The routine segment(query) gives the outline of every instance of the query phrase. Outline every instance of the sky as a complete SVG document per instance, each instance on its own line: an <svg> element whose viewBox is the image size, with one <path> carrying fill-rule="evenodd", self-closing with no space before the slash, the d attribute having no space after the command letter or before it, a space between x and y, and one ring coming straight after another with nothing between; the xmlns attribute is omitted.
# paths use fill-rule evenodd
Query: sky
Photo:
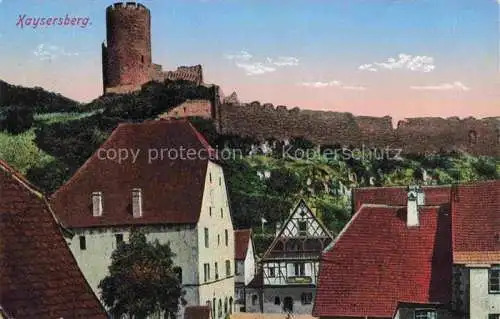
<svg viewBox="0 0 500 319"><path fill-rule="evenodd" d="M374 116L391 116L395 121L408 117L437 116L481 117L500 116L500 0L142 0L152 12L152 51L154 63L162 64L164 70L172 70L181 65L203 65L205 82L219 84L226 95L236 91L241 101L279 104L306 109L327 110ZM13 84L31 87L38 86L83 102L89 101L102 94L101 44L105 39L105 8L116 1L100 0L0 0L0 79ZM27 18L66 17L89 18L76 26L28 26Z"/></svg>

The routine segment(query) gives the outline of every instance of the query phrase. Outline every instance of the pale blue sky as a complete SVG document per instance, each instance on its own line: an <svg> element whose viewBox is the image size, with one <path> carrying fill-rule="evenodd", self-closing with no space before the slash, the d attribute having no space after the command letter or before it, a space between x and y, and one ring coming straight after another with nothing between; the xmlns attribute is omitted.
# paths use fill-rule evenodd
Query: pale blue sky
<svg viewBox="0 0 500 319"><path fill-rule="evenodd" d="M436 105L443 105L442 111L435 114L466 116L466 105L476 104L469 115L486 116L500 113L498 72L499 42L499 5L494 0L225 0L142 0L152 13L153 61L169 69L182 65L203 64L207 82L219 83L228 95L234 89L245 99L297 105L306 108L332 109L379 115L412 116L421 112L436 111ZM0 4L0 78L16 84L32 86L39 85L80 100L90 100L101 93L100 44L105 38L105 7L116 1L92 0L88 1L64 0L2 0ZM19 15L36 17L69 16L89 17L90 23L85 27L16 27ZM279 61L294 61L288 65L279 65ZM418 112L415 103L424 104ZM400 107L406 103L409 108L405 111ZM229 60L228 54L238 57ZM363 71L358 68L368 64Z"/></svg>

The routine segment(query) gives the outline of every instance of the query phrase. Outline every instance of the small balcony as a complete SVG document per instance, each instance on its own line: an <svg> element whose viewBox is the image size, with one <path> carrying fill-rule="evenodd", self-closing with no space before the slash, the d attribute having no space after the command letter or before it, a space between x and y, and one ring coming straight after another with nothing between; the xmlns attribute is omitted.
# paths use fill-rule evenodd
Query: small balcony
<svg viewBox="0 0 500 319"><path fill-rule="evenodd" d="M312 277L310 276L291 276L286 278L286 282L290 284L312 284L313 282Z"/></svg>

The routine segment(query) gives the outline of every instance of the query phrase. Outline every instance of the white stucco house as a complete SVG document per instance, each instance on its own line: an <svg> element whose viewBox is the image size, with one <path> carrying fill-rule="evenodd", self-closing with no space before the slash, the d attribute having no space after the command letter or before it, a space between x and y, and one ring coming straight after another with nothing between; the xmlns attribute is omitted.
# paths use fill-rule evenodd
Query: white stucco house
<svg viewBox="0 0 500 319"><path fill-rule="evenodd" d="M111 254L120 241L127 241L132 227L139 228L147 233L148 240L158 239L160 243L169 243L174 254L174 264L180 268L179 275L185 295L186 306L210 305L213 318L222 318L234 310L234 233L223 170L218 162L216 153L196 129L187 120L159 120L133 124L120 124L106 141L66 183L50 199L58 216L75 235L69 241L69 246L87 280L96 294L100 297L99 282L107 275ZM178 318L182 318L184 306L180 308Z"/></svg>
<svg viewBox="0 0 500 319"><path fill-rule="evenodd" d="M448 186L428 186L361 188L354 191L353 205L354 213L350 221L331 245L325 249L321 257L319 281L313 315L322 319L392 318L397 319L500 319L500 180L495 180Z"/></svg>
<svg viewBox="0 0 500 319"><path fill-rule="evenodd" d="M235 304L237 312L246 312L246 288L253 279L255 275L255 268L256 264L254 243L252 237L252 230L250 229L234 230L235 246Z"/></svg>

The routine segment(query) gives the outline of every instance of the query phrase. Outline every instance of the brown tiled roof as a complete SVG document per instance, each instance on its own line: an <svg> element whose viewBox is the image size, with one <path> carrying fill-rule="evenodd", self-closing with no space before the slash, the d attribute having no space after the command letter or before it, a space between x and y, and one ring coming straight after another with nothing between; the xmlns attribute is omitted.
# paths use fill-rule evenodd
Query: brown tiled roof
<svg viewBox="0 0 500 319"><path fill-rule="evenodd" d="M68 247L57 222L47 202L41 194L33 190L30 184L4 162L0 161L0 301L0 305L3 312L15 318L45 318L49 319L60 318L108 318L104 310L80 271L74 258Z"/></svg>
<svg viewBox="0 0 500 319"><path fill-rule="evenodd" d="M185 309L184 315L184 319L211 319L210 312L211 311L210 307L205 305L206 306L187 306Z"/></svg>
<svg viewBox="0 0 500 319"><path fill-rule="evenodd" d="M209 157L214 157L214 151L200 133L186 120L162 120L133 124L120 124L100 149L109 150L132 149L139 154L134 162L131 156L121 163L106 158L98 151L77 171L75 175L52 196L54 207L63 222L70 227L82 227L145 224L196 224L200 214ZM132 195L132 188L142 188L143 216L139 218L134 218L131 211ZM101 217L93 217L91 194L98 191L102 192L103 212ZM179 156L175 157L174 151L170 157L165 151L163 159L150 160L149 152L153 153L157 150L159 157L164 148L178 152ZM188 158L188 150L200 152L201 157L196 156ZM180 157L183 151L184 157Z"/></svg>
<svg viewBox="0 0 500 319"><path fill-rule="evenodd" d="M461 185L454 190L452 195L453 227L453 245L454 261L457 263L489 263L500 260L500 180L496 180L465 185Z"/></svg>
<svg viewBox="0 0 500 319"><path fill-rule="evenodd" d="M238 260L244 260L246 257L247 252L249 244L249 242L251 239L252 234L252 230L250 229L245 229L243 230L235 230L234 232L235 244L235 259Z"/></svg>

